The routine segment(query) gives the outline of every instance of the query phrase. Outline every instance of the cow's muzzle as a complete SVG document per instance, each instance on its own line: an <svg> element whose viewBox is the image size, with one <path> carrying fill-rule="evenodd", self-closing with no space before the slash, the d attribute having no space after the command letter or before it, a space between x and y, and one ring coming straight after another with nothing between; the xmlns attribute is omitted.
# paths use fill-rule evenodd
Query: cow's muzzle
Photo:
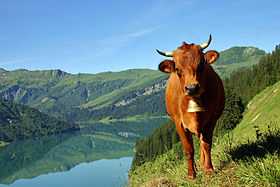
<svg viewBox="0 0 280 187"><path fill-rule="evenodd" d="M194 96L194 95L198 94L200 88L199 84L189 84L191 85L187 85L185 88L186 94L190 96Z"/></svg>

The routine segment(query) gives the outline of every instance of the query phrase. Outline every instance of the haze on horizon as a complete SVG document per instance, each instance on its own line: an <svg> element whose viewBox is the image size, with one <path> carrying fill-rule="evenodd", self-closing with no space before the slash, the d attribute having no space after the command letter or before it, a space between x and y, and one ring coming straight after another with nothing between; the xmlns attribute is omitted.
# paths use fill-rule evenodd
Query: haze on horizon
<svg viewBox="0 0 280 187"><path fill-rule="evenodd" d="M106 71L117 71L134 68L145 68L156 69L162 57L156 54L155 49L168 50L174 49L184 41L191 43L200 43L206 41L211 32L213 39L210 49L223 50L233 46L254 46L270 52L280 41L279 34L280 26L279 21L280 15L279 8L280 2L275 0L259 1L250 0L246 1L239 0L213 3L213 1L179 0L170 1L166 0L140 1L131 1L127 0L119 1L108 1L104 2L87 0L81 1L54 0L42 1L31 0L27 1L13 0L0 2L0 20L1 24L0 35L0 67L10 70L23 68L31 70L58 69L72 73L94 73Z"/></svg>

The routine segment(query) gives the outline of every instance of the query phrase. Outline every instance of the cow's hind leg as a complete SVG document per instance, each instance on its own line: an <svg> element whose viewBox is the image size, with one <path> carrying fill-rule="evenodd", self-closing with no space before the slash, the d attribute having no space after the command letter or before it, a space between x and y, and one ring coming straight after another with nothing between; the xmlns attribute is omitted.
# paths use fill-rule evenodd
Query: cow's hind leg
<svg viewBox="0 0 280 187"><path fill-rule="evenodd" d="M207 126L209 127L204 129L203 130L200 136L200 156L200 162L203 169L207 174L210 174L214 171L211 159L211 149L212 143L213 129L211 126Z"/></svg>
<svg viewBox="0 0 280 187"><path fill-rule="evenodd" d="M182 127L181 121L180 123L176 123L176 129L181 141L187 161L188 165L188 178L193 179L196 177L196 173L194 165L194 149L193 144L192 135L188 130L184 131L186 130Z"/></svg>

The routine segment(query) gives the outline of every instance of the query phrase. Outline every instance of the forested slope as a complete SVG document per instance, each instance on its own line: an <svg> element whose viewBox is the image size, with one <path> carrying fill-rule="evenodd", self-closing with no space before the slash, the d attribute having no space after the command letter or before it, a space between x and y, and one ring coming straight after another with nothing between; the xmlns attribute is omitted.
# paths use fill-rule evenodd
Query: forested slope
<svg viewBox="0 0 280 187"><path fill-rule="evenodd" d="M0 100L0 141L8 142L16 140L20 140L24 139L31 138L53 134L61 133L67 131L79 130L79 128L76 124L72 123L68 123L49 116L40 112L37 110L20 104L16 104L10 101L4 101Z"/></svg>

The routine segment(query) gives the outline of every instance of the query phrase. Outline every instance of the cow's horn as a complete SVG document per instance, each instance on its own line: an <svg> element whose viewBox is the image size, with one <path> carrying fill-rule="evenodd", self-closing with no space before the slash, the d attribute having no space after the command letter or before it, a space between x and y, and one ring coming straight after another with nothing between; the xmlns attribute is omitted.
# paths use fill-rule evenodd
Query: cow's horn
<svg viewBox="0 0 280 187"><path fill-rule="evenodd" d="M155 50L161 55L168 57L173 57L173 52L163 52L157 49Z"/></svg>
<svg viewBox="0 0 280 187"><path fill-rule="evenodd" d="M210 44L212 39L211 34L210 35L208 41L204 43L200 44L200 46L202 50L207 48Z"/></svg>

